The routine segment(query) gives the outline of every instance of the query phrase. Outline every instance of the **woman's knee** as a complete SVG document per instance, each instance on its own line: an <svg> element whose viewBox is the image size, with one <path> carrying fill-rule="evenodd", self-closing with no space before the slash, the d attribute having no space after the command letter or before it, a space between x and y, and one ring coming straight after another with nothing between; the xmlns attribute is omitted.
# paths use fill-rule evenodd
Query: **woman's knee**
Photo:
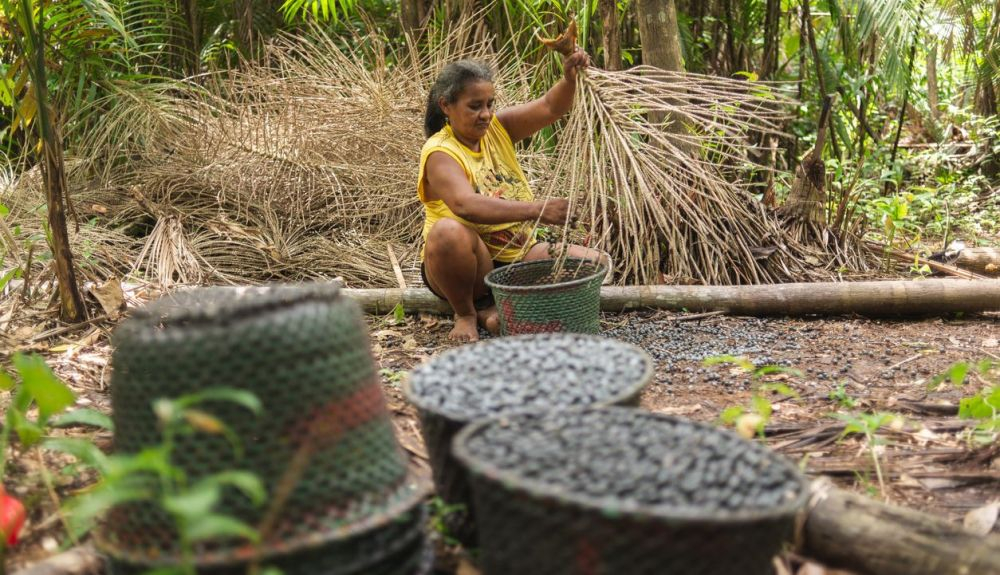
<svg viewBox="0 0 1000 575"><path fill-rule="evenodd" d="M450 254L457 250L467 250L474 251L478 237L475 232L458 221L446 218L441 218L433 225L427 237L425 253L432 256L438 254Z"/></svg>

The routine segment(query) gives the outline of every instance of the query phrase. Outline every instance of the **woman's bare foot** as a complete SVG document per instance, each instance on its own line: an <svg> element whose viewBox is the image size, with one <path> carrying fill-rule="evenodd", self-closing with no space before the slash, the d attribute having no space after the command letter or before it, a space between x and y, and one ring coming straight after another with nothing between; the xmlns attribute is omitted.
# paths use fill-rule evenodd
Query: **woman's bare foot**
<svg viewBox="0 0 1000 575"><path fill-rule="evenodd" d="M500 331L500 323L497 309L495 305L492 305L487 308L477 312L477 318L480 326L481 326L492 335L499 335Z"/></svg>
<svg viewBox="0 0 1000 575"><path fill-rule="evenodd" d="M455 325L448 337L453 340L466 341L470 342L479 340L477 322L477 315L472 315L468 316L456 314L454 318Z"/></svg>

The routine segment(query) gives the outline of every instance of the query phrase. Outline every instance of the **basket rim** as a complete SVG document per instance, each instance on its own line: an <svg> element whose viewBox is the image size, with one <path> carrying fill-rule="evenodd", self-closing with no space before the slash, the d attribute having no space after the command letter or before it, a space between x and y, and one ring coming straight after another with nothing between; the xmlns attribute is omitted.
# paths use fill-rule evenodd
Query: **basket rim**
<svg viewBox="0 0 1000 575"><path fill-rule="evenodd" d="M442 357L467 353L476 353L479 349L493 345L499 341L523 340L527 341L536 340L555 339L567 337L588 339L596 341L609 341L628 349L642 359L644 366L642 374L634 383L615 394L589 405L588 407L610 406L631 398L647 387L655 378L655 364L648 352L634 344L594 334L586 334L571 332L555 332L551 333L523 334L488 339L460 346L445 351L435 357ZM460 414L455 410L443 409L428 404L421 395L415 392L412 386L413 371L402 382L402 390L405 398L420 410L456 423L467 424L492 415L477 415L471 416ZM508 413L526 411L531 412L548 409L548 407L540 406L536 409L530 408L517 408ZM435 360L433 358L420 367L429 365Z"/></svg>
<svg viewBox="0 0 1000 575"><path fill-rule="evenodd" d="M713 516L693 511L681 511L675 507L663 505L650 505L637 509L627 509L614 498L598 498L570 493L540 481L528 479L517 473L504 470L470 454L466 447L467 440L487 427L511 418L537 416L540 412L530 411L519 411L492 418L482 419L464 427L453 439L451 449L452 454L471 476L479 476L501 485L512 494L521 495L544 502L553 502L576 510L640 522L674 523L688 525L718 527L740 523L750 523L796 515L807 503L809 496L808 479L775 451L767 450L775 461L791 470L799 487L798 497L772 508L716 512ZM632 408L613 406L562 409L560 412L627 411L638 416L690 424L703 430L738 437L730 431L689 419ZM752 449L768 449L754 442Z"/></svg>
<svg viewBox="0 0 1000 575"><path fill-rule="evenodd" d="M606 265L587 258L568 257L564 260L566 264L579 262L580 264L589 263L594 265L596 269L593 273L583 277L560 283L529 286L514 286L497 283L494 278L503 273L508 273L512 270L520 268L550 266L558 260L552 258L539 260L521 261L491 270L484 278L484 283L492 290L499 290L506 293L535 293L560 290L585 284L598 277L603 278L607 273L608 269Z"/></svg>
<svg viewBox="0 0 1000 575"><path fill-rule="evenodd" d="M349 511L348 516L352 513L357 516L353 522L342 525L343 521L330 521L333 527L323 532L309 532L285 541L264 541L257 545L251 543L229 546L197 556L197 567L219 568L241 564L253 560L265 560L284 556L349 538L384 527L404 513L416 508L433 489L430 481L412 469L408 469L406 477L393 491L382 497L383 510L366 515L360 513L360 501L355 501L355 507ZM103 527L93 531L95 548L117 559L148 566L174 566L184 559L178 554L157 553L151 554L114 545L105 537Z"/></svg>

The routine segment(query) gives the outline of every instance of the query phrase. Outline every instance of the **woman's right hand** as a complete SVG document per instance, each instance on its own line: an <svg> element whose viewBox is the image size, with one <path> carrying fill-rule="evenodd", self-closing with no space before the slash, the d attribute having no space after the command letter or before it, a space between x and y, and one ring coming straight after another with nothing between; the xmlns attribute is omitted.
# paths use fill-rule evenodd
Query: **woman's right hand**
<svg viewBox="0 0 1000 575"><path fill-rule="evenodd" d="M557 225L566 225L568 221L569 211L569 201L564 198L551 198L544 201L539 216L540 222L544 224Z"/></svg>

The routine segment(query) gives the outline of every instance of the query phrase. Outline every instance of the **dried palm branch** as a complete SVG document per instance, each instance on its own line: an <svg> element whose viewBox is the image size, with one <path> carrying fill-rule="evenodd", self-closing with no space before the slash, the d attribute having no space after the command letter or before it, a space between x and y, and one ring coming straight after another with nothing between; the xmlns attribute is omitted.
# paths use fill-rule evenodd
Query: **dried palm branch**
<svg viewBox="0 0 1000 575"><path fill-rule="evenodd" d="M801 279L810 273L798 260L803 248L786 234L775 217L765 209L739 180L752 167L748 158L749 134L779 134L791 101L776 84L672 72L644 65L618 72L590 68L579 76L576 103L560 134L550 178L542 193L556 196L564 189L582 217L583 231L563 230L564 239L599 238L594 247L607 251L618 264L619 282L657 283L663 279L713 284L763 283ZM573 49L571 36L544 42Z"/></svg>

